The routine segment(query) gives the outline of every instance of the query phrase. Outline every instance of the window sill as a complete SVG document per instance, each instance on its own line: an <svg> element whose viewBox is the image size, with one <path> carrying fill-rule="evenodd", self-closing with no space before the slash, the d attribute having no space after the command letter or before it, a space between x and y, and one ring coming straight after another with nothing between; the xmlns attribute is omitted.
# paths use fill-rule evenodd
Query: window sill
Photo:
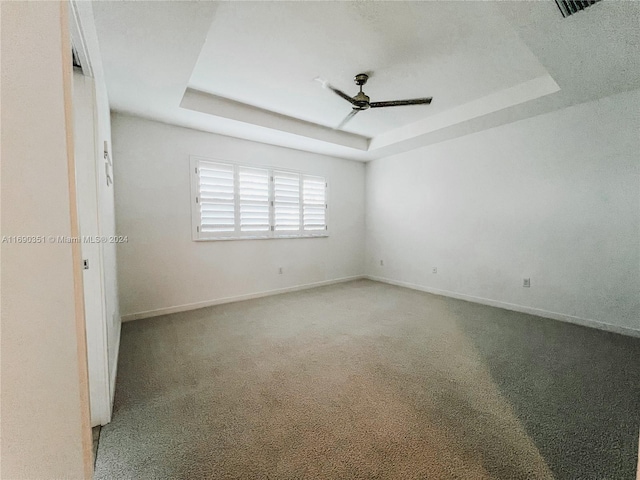
<svg viewBox="0 0 640 480"><path fill-rule="evenodd" d="M321 238L325 238L329 237L329 233L323 233L321 234L299 235L288 235L266 236L245 236L239 237L235 236L221 237L213 237L193 239L193 241L198 242L221 241L253 240L267 240L290 239L298 239Z"/></svg>

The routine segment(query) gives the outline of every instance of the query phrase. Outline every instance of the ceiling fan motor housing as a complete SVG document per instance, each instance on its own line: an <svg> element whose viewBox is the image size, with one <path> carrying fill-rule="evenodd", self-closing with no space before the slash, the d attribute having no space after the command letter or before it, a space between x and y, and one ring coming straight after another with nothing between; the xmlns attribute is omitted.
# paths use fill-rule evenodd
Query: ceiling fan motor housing
<svg viewBox="0 0 640 480"><path fill-rule="evenodd" d="M353 97L354 103L354 108L357 108L361 110L364 110L369 108L369 103L370 97L363 93L364 92L359 92L358 94Z"/></svg>
<svg viewBox="0 0 640 480"><path fill-rule="evenodd" d="M355 83L360 87L360 92L353 97L354 103L354 108L360 110L365 110L369 108L369 102L370 98L362 91L362 86L367 83L369 76L365 73L359 73L354 78Z"/></svg>

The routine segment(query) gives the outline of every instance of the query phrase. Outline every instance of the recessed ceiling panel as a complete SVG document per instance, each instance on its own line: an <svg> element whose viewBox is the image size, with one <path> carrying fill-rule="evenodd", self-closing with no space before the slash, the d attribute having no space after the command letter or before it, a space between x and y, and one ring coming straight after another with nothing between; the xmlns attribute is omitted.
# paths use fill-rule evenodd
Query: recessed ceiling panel
<svg viewBox="0 0 640 480"><path fill-rule="evenodd" d="M359 72L373 72L363 90L375 101L434 96L431 106L392 107L361 112L345 127L346 131L372 137L541 76L548 73L524 44L492 3L486 2L225 2L219 4L206 40L192 74L189 84L192 88L324 126L335 127L350 110L349 104L313 80L320 76L352 96L358 91L352 77Z"/></svg>

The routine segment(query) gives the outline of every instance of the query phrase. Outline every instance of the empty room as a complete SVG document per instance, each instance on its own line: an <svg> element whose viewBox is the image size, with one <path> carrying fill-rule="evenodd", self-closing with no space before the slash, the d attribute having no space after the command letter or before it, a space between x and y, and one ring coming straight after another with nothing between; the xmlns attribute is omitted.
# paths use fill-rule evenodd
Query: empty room
<svg viewBox="0 0 640 480"><path fill-rule="evenodd" d="M67 1L42 2L2 1L2 432L1 479L400 479L616 479L639 479L640 391L640 2L619 0L471 1L224 1Z"/></svg>

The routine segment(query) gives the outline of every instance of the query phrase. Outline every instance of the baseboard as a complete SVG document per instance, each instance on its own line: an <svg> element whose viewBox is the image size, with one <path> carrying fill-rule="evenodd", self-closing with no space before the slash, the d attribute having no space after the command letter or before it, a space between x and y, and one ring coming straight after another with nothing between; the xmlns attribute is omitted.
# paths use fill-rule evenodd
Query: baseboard
<svg viewBox="0 0 640 480"><path fill-rule="evenodd" d="M164 315L198 309L223 304L236 302L296 291L345 282L366 278L362 275L346 277L311 283L247 294L187 304L129 314L122 316L122 321L125 322Z"/></svg>
<svg viewBox="0 0 640 480"><path fill-rule="evenodd" d="M379 282L425 292L437 295L449 297L504 309L538 316L542 317L566 322L624 335L636 337L640 337L640 330L619 326L596 320L569 315L521 305L490 299L444 290L434 288L372 275L365 275L364 278Z"/></svg>

